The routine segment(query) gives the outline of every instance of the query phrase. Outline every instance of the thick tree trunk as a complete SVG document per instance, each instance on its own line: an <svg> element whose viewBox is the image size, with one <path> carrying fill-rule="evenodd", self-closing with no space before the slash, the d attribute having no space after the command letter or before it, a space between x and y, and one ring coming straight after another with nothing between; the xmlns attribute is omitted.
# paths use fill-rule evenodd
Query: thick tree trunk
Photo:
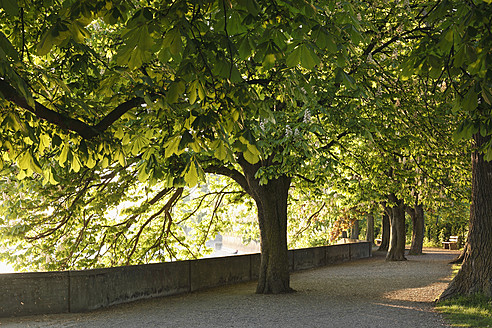
<svg viewBox="0 0 492 328"><path fill-rule="evenodd" d="M258 208L258 219L260 228L261 244L261 260L258 284L256 292L262 294L291 292L290 283L288 259L287 234L287 197L290 184L290 178L283 177L269 181L267 185L262 186L256 192L261 196L255 200Z"/></svg>
<svg viewBox="0 0 492 328"><path fill-rule="evenodd" d="M424 234L424 212L422 204L415 204L415 207L413 208L406 206L406 212L410 215L412 222L412 238L411 245L408 255L422 255L423 244Z"/></svg>
<svg viewBox="0 0 492 328"><path fill-rule="evenodd" d="M274 156L273 154L267 159L255 164L250 164L240 155L237 160L242 169L243 173L233 168L222 166L209 166L205 168L205 172L224 175L233 179L254 199L257 206L261 243L261 259L258 283L256 292L264 294L274 294L291 292L288 257L287 234L287 205L288 193L290 186L291 178L284 175L278 177L274 179L269 180L267 184L260 185L259 181L255 176L259 168L272 165Z"/></svg>
<svg viewBox="0 0 492 328"><path fill-rule="evenodd" d="M440 295L440 300L446 299L456 295L467 295L477 293L482 293L488 297L492 297L492 162L486 162L483 157L478 151L474 151L472 155L472 200L470 211L469 233L465 248L465 252L461 269L444 292ZM490 140L490 137L484 138L479 133L474 136L477 149Z"/></svg>
<svg viewBox="0 0 492 328"><path fill-rule="evenodd" d="M367 213L367 226L366 241L368 241L372 243L370 244L374 244L374 217L373 213L369 213L368 215Z"/></svg>
<svg viewBox="0 0 492 328"><path fill-rule="evenodd" d="M292 292L293 291L290 287L290 281L288 257L287 232L287 199L291 181L291 177L283 176L270 180L264 185L260 185L259 180L254 177L260 165L252 165L244 161L240 162L249 187L249 193L255 201L258 209L258 219L260 231L261 245L261 259L258 283L256 292L260 294L275 294Z"/></svg>
<svg viewBox="0 0 492 328"><path fill-rule="evenodd" d="M390 223L390 240L388 252L385 260L392 261L401 261L406 260L404 252L405 252L406 231L405 230L405 206L403 200L397 199L396 195L392 193L389 198L394 204L391 210Z"/></svg>
<svg viewBox="0 0 492 328"><path fill-rule="evenodd" d="M391 209L387 207L385 203L382 204L384 210L382 216L382 235L380 247L379 246L378 251L388 251L389 247L390 233L390 220L389 216Z"/></svg>

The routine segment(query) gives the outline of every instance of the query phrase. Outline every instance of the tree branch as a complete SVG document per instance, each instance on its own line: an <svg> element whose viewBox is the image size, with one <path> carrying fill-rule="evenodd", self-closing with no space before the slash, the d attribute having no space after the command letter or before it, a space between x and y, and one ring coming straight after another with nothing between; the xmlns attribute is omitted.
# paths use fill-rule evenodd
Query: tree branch
<svg viewBox="0 0 492 328"><path fill-rule="evenodd" d="M63 115L50 109L36 101L35 104L35 108L32 108L24 97L17 92L6 80L0 78L0 89L5 99L24 109L28 110L36 116L63 129L72 131L78 133L83 139L91 139L105 131L110 126L124 114L131 109L139 105L143 102L143 99L139 97L134 98L123 103L118 106L99 122L94 127L80 120L70 118Z"/></svg>
<svg viewBox="0 0 492 328"><path fill-rule="evenodd" d="M251 195L249 185L244 175L242 174L238 171L234 169L230 169L224 166L218 166L212 165L214 166L208 166L203 170L207 173L217 174L221 175L226 176L232 179L236 182L242 187L245 192Z"/></svg>

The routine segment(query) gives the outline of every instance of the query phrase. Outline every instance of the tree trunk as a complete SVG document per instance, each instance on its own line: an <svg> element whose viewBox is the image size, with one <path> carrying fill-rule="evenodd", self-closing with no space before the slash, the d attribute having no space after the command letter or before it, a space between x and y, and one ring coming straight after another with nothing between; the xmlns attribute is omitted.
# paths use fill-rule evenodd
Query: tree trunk
<svg viewBox="0 0 492 328"><path fill-rule="evenodd" d="M258 211L258 219L260 231L261 245L261 259L258 283L256 292L260 294L275 294L291 292L294 291L290 287L290 281L288 257L287 232L287 199L291 181L291 177L283 176L269 180L267 184L260 185L259 180L255 178L255 174L260 166L247 163L243 161L240 163L243 169L244 175L249 186L249 192L256 203Z"/></svg>
<svg viewBox="0 0 492 328"><path fill-rule="evenodd" d="M372 242L371 243L371 245L374 244L374 217L373 213L369 213L368 215L367 213L367 226L366 241Z"/></svg>
<svg viewBox="0 0 492 328"><path fill-rule="evenodd" d="M486 162L482 154L475 150L472 155L472 201L470 209L469 234L468 234L462 266L460 270L448 287L441 295L439 300L446 299L456 295L468 295L476 293L482 293L488 297L492 297L492 162ZM490 137L483 137L479 134L475 134L474 137L477 149L490 140Z"/></svg>
<svg viewBox="0 0 492 328"><path fill-rule="evenodd" d="M350 238L353 239L358 239L359 237L360 232L359 225L359 220L355 220L351 228L350 233Z"/></svg>
<svg viewBox="0 0 492 328"><path fill-rule="evenodd" d="M255 176L260 167L266 167L273 164L274 155L255 164L251 164L245 160L243 156L239 155L237 160L242 169L243 173L235 169L220 165L204 167L206 172L218 174L230 177L238 183L254 200L257 206L261 243L261 258L258 283L256 292L263 294L274 294L291 292L290 283L287 238L287 202L291 179L290 177L282 175L274 179L270 179L267 184L261 185L259 181Z"/></svg>
<svg viewBox="0 0 492 328"><path fill-rule="evenodd" d="M390 239L388 252L385 260L392 261L401 261L406 260L404 253L405 251L406 231L405 230L405 209L403 200L397 199L395 194L391 193L389 198L394 204L391 210L390 223Z"/></svg>
<svg viewBox="0 0 492 328"><path fill-rule="evenodd" d="M410 215L412 222L412 238L411 245L408 255L422 255L423 244L424 234L424 216L423 205L416 203L413 209L407 205L406 212Z"/></svg>
<svg viewBox="0 0 492 328"><path fill-rule="evenodd" d="M386 206L386 202L382 204L384 211L383 210L382 221L382 229L381 227L382 233L381 244L379 248L378 247L378 251L388 251L389 247L390 233L390 220L389 216L391 209Z"/></svg>

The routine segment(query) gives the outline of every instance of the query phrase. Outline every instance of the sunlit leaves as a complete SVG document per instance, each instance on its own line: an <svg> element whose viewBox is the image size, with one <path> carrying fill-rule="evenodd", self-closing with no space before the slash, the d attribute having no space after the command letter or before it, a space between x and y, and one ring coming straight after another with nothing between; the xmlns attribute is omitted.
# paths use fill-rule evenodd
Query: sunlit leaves
<svg viewBox="0 0 492 328"><path fill-rule="evenodd" d="M36 159L34 158L29 150L26 150L25 152L21 154L17 160L20 169L25 170L29 170L33 172L41 173L42 171Z"/></svg>
<svg viewBox="0 0 492 328"><path fill-rule="evenodd" d="M180 135L176 135L168 140L164 145L165 152L165 156L166 158L169 157L174 154L179 154L179 147L181 140L182 139Z"/></svg>
<svg viewBox="0 0 492 328"><path fill-rule="evenodd" d="M143 149L145 147L150 143L150 140L143 135L137 135L131 140L130 145L130 150L131 154L135 156L139 154Z"/></svg>
<svg viewBox="0 0 492 328"><path fill-rule="evenodd" d="M64 167L66 162L67 162L69 151L70 153L70 148L69 144L65 142L62 147L61 150L60 156L59 157L58 162L61 167Z"/></svg>
<svg viewBox="0 0 492 328"><path fill-rule="evenodd" d="M154 41L150 34L148 25L144 23L135 27L126 29L122 34L126 44L120 48L118 52L117 61L118 65L127 65L130 69L134 69L138 68L151 59L151 49L154 45Z"/></svg>

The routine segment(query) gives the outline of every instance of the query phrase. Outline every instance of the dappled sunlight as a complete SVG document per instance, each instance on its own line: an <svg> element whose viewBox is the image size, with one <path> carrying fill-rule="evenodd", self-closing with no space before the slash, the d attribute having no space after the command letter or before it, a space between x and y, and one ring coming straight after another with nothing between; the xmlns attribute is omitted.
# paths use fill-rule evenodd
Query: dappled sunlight
<svg viewBox="0 0 492 328"><path fill-rule="evenodd" d="M380 303L379 303L372 303L379 306L389 307L406 310L418 311L425 312L429 312L429 309L427 308L420 308L412 306L405 305L399 304Z"/></svg>
<svg viewBox="0 0 492 328"><path fill-rule="evenodd" d="M448 285L450 279L442 279L441 281L430 284L426 286L411 288L400 289L392 291L386 293L381 296L385 299L394 301L423 302L431 302L435 301Z"/></svg>

